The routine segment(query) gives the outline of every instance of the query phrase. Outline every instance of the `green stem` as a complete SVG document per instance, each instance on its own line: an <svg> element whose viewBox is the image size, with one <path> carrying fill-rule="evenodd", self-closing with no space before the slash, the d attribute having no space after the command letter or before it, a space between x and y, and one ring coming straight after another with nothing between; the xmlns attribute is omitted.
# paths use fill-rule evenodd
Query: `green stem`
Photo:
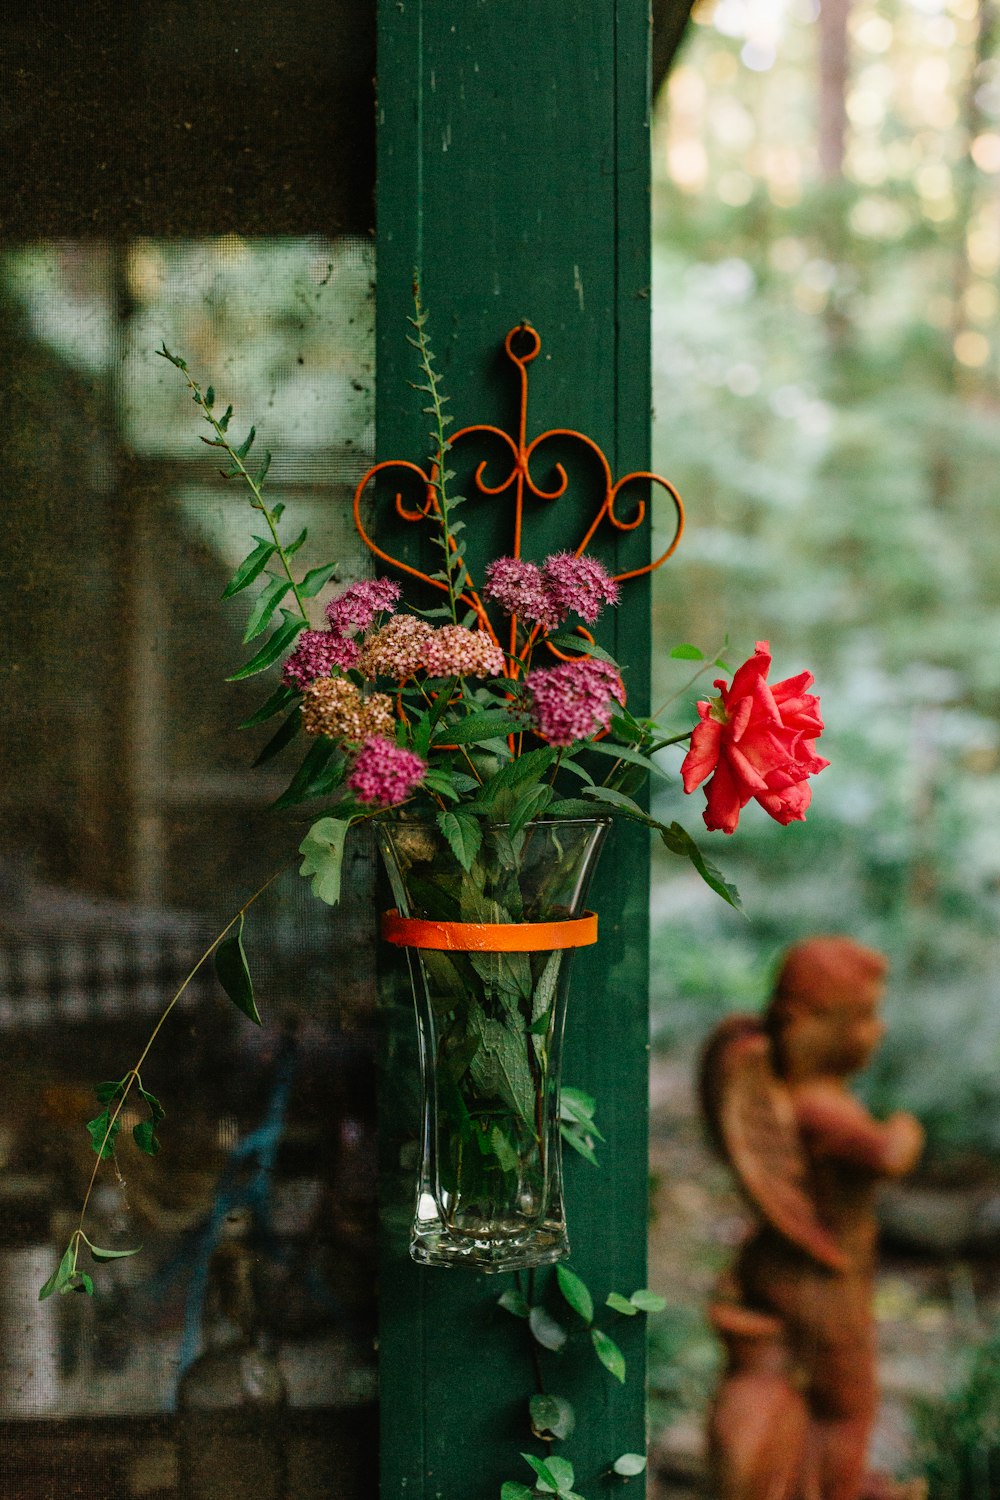
<svg viewBox="0 0 1000 1500"><path fill-rule="evenodd" d="M438 377L433 367L433 356L424 328L426 316L421 303L418 283L414 281L415 316L411 321L416 337L411 341L417 349L422 370L426 379L426 393L430 396L431 406L429 413L435 422L432 433L436 448L437 479L435 485L439 501L439 517L444 553L444 572L452 621L457 624L457 599L454 575L457 570L465 571L463 559L453 549L452 537L449 521L449 502L447 497L445 459L450 446L445 432L446 420L443 408L445 399L441 396Z"/></svg>
<svg viewBox="0 0 1000 1500"><path fill-rule="evenodd" d="M162 1027L200 969L233 927L253 904L288 867L287 863L273 873L240 908L213 940L196 962L160 1015L135 1064L126 1072L123 1090L109 1121L104 1137L97 1148L97 1156L83 1200L75 1238L82 1236L84 1222L101 1164L104 1159L103 1152L112 1136L133 1084L141 1084L140 1070L149 1054Z"/></svg>
<svg viewBox="0 0 1000 1500"><path fill-rule="evenodd" d="M716 665L716 659L724 646L714 653L711 658L706 658L694 673L681 687L668 697L660 707L654 711L651 717L655 720L674 702L689 690L706 671Z"/></svg>
<svg viewBox="0 0 1000 1500"><path fill-rule="evenodd" d="M202 412L204 420L211 426L216 435L217 443L212 446L220 446L236 468L250 490L253 497L251 504L263 514L285 574L289 582L300 614L308 627L311 623L288 557L279 539L275 518L264 502L261 486L230 442L225 430L205 402L201 387L184 368L184 378Z"/></svg>
<svg viewBox="0 0 1000 1500"><path fill-rule="evenodd" d="M654 741L649 747L649 753L654 753L659 750L673 745L683 743L689 740L694 731L688 729L687 731L666 739Z"/></svg>
<svg viewBox="0 0 1000 1500"><path fill-rule="evenodd" d="M537 1344L529 1328L529 1334L532 1363L538 1394L545 1396L546 1392L539 1352ZM533 1305L535 1292L535 1273L533 1268L528 1271L527 1288L525 1299L528 1303L529 1307ZM522 1290L520 1273L515 1273L519 1292Z"/></svg>

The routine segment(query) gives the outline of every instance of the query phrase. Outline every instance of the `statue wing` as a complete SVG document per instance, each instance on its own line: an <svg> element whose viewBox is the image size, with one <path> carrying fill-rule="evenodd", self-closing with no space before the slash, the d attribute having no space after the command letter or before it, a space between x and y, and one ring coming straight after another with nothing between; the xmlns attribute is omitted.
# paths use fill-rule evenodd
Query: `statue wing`
<svg viewBox="0 0 1000 1500"><path fill-rule="evenodd" d="M746 1195L768 1224L826 1268L839 1271L846 1267L846 1257L820 1220L809 1187L809 1166L796 1121L790 1092L775 1072L770 1041L757 1018L750 1015L732 1015L720 1024L709 1039L702 1062L701 1091L703 1111L713 1143L733 1169Z"/></svg>

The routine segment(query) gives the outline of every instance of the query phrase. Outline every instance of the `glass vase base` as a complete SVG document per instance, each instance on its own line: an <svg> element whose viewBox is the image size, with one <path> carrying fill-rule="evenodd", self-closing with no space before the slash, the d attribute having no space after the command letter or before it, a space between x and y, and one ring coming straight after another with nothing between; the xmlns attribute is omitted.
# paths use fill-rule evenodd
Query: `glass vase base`
<svg viewBox="0 0 1000 1500"><path fill-rule="evenodd" d="M529 1269L558 1262L568 1257L570 1248L565 1229L560 1225L513 1229L508 1232L491 1232L485 1225L480 1232L458 1232L439 1221L418 1221L413 1226L410 1245L410 1257L419 1264L431 1266L461 1266L488 1273L498 1273Z"/></svg>

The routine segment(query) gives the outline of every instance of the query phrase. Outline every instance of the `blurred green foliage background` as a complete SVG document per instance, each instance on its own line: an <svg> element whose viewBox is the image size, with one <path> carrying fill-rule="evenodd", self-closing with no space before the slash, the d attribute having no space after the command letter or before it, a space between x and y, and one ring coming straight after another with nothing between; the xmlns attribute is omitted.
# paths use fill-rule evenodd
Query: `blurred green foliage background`
<svg viewBox="0 0 1000 1500"><path fill-rule="evenodd" d="M833 763L816 782L808 822L782 830L751 803L735 836L702 839L741 888L751 920L745 923L664 858L654 894L656 1031L661 1040L692 1039L727 1009L763 1001L776 955L787 942L816 931L843 931L890 954L889 1037L864 1085L875 1108L912 1107L928 1127L932 1155L1000 1152L1000 1011L997 972L1000 864L1000 518L997 514L1000 219L1000 43L991 0L827 0L821 12L815 0L722 0L697 6L685 49L661 97L654 133L656 465L686 497L690 526L678 555L656 576L656 704L676 694L666 718L680 729L714 673L686 688L692 663L670 660L669 648L686 640L736 666L761 638L771 640L775 680L811 668L828 728L819 748ZM662 804L696 828L695 807L673 790Z"/></svg>

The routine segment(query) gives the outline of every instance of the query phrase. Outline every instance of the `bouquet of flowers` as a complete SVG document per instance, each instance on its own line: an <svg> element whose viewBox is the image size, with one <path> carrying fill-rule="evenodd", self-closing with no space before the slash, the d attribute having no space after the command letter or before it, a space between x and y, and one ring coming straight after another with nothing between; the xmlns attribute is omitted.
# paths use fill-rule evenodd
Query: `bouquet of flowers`
<svg viewBox="0 0 1000 1500"><path fill-rule="evenodd" d="M227 437L231 411L216 417L213 391L202 391L176 356L160 351L183 372L213 435L205 441L224 450L268 528L230 582L227 594L263 584L251 613L248 640L272 626L271 637L236 677L262 671L286 651L281 686L249 723L285 714L262 759L301 733L311 744L280 804L332 798L301 844L302 871L322 901L338 901L344 848L353 824L373 819L397 903L382 933L407 947L419 1020L425 1097L424 1148L412 1250L425 1263L467 1262L494 1270L559 1258L568 1253L559 1192L559 1066L570 944L596 939L567 928L581 913L598 846L609 821L620 816L650 826L728 902L739 898L681 825L652 818L634 796L664 747L691 738L681 772L685 792L707 785L706 826L731 833L751 797L782 823L803 817L810 798L809 778L826 764L814 747L823 727L808 672L769 687L767 643L699 708L695 729L673 736L628 708L623 670L590 634L603 611L620 606L620 582L583 550L557 552L536 563L516 554L494 558L474 580L462 543L461 497L451 493L445 401L419 309L414 325L435 447L421 517L430 522L441 565L424 578L421 607L389 576L356 581L329 601L321 628L313 627L304 606L332 577L330 564L296 575L293 559L305 537L282 544L280 507L266 505L261 488L268 461L254 474L247 465L254 432L237 447ZM440 604L424 608L428 588L442 596Z"/></svg>
<svg viewBox="0 0 1000 1500"><path fill-rule="evenodd" d="M388 575L354 582L329 600L317 627L307 609L336 576L335 563L298 564L308 534L283 535L283 505L264 498L270 455L253 461L254 428L239 443L230 437L231 405L222 413L175 353L159 351L183 376L212 434L202 440L226 456L225 476L240 479L264 529L224 590L225 599L256 587L243 641L267 637L229 680L248 679L281 663L281 682L242 728L281 719L255 763L264 763L300 736L308 743L302 761L275 807L323 803L300 845L301 872L324 903L339 901L344 850L353 826L371 820L376 828L398 909L386 917L383 935L407 948L418 1014L424 1087L423 1153L411 1250L424 1262L505 1269L563 1258L568 1250L561 1205L560 1132L585 1155L592 1155L592 1106L573 1090L560 1103L559 1068L570 948L596 940L596 920L583 909L598 847L610 821L621 817L650 827L729 904L739 897L679 822L659 822L635 798L662 748L691 740L680 771L685 793L705 786L707 828L731 833L751 798L782 824L805 817L812 777L827 764L814 747L823 727L809 672L770 685L767 642L699 707L694 728L672 735L628 707L624 670L590 633L604 610L620 607L621 582L582 547L532 561L515 554L496 557L475 580L462 549L461 497L451 493L446 404L418 306L414 329L435 450L426 480L423 506L409 518L428 520L440 563L410 599ZM111 1156L126 1100L135 1093L151 1113L133 1132L140 1148L153 1154L163 1106L143 1087L139 1069L153 1038L134 1069L97 1089L104 1110L88 1125L98 1162ZM226 993L252 1020L259 1021L241 933L250 898L208 950ZM98 1260L129 1253L94 1248L82 1229L94 1179L60 1268L41 1292L92 1289L77 1260L84 1243Z"/></svg>

